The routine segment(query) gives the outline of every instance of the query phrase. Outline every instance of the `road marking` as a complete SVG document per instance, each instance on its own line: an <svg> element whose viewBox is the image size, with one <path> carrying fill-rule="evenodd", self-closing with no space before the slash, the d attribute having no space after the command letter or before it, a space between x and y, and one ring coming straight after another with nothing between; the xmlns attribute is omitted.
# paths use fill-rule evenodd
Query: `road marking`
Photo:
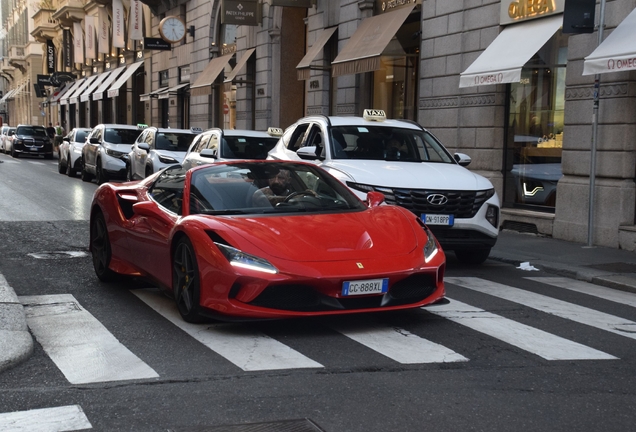
<svg viewBox="0 0 636 432"><path fill-rule="evenodd" d="M92 425L87 418L82 409L79 405L66 406L5 413L0 413L0 431L25 432L43 432L68 431L92 429Z"/></svg>
<svg viewBox="0 0 636 432"><path fill-rule="evenodd" d="M334 325L329 326L349 338L391 359L403 364L440 363L469 361L467 358L443 346L413 334L403 329L365 322L365 323Z"/></svg>
<svg viewBox="0 0 636 432"><path fill-rule="evenodd" d="M450 277L445 279L446 282L523 305L540 311L567 319L636 340L636 322L625 319L539 294L474 277Z"/></svg>
<svg viewBox="0 0 636 432"><path fill-rule="evenodd" d="M596 360L617 359L616 357L586 346L506 318L452 299L450 304L429 306L422 309L488 335L548 360Z"/></svg>
<svg viewBox="0 0 636 432"><path fill-rule="evenodd" d="M587 282L561 277L527 277L527 279L586 294L604 299L610 301L634 307L636 307L636 294L595 285Z"/></svg>
<svg viewBox="0 0 636 432"><path fill-rule="evenodd" d="M131 291L153 309L178 327L210 349L245 371L273 370L303 368L322 368L323 366L280 342L260 332L254 331L242 324L193 324L185 322L180 315L174 302L159 293L154 289L140 289Z"/></svg>
<svg viewBox="0 0 636 432"><path fill-rule="evenodd" d="M45 163L37 161L28 160L27 162L28 162L35 165L45 165Z"/></svg>
<svg viewBox="0 0 636 432"><path fill-rule="evenodd" d="M24 306L28 325L37 340L49 356L66 377L70 383L77 384L140 379L158 378L158 374L123 345L94 317L80 305L72 295L67 294L59 295L23 296L18 298Z"/></svg>

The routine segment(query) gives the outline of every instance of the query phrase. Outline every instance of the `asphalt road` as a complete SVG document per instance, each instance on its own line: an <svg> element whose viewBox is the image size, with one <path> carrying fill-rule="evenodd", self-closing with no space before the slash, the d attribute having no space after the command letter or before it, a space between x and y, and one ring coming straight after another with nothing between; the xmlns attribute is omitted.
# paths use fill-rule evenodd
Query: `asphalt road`
<svg viewBox="0 0 636 432"><path fill-rule="evenodd" d="M332 318L236 324L211 323L191 328L172 318L173 302L143 281L104 285L95 278L87 251L89 202L97 185L57 174L57 160L17 159L0 154L0 265L0 270L26 307L29 327L36 338L35 351L29 360L0 374L0 430L60 430L64 423L75 429L106 431L319 430L330 431L575 431L629 431L636 425L636 295L614 299L610 289L601 298L555 286L547 273L520 271L513 266L489 261L481 267L463 267L450 255L447 270L447 291L452 303L446 308ZM121 369L109 371L102 357L121 359ZM78 342L89 338L93 331L101 331L89 350ZM46 422L58 423L59 429L36 429ZM99 347L104 341L112 342L106 350ZM261 422L260 428L244 425Z"/></svg>

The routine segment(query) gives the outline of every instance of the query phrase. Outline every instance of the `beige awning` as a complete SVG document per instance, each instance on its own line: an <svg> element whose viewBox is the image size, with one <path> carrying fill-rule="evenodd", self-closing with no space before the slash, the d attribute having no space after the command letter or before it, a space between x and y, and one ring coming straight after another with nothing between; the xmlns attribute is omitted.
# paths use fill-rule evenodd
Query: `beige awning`
<svg viewBox="0 0 636 432"><path fill-rule="evenodd" d="M228 64L234 53L232 53L212 59L196 80L190 87L192 96L202 96L211 94L212 90L212 85L217 78Z"/></svg>
<svg viewBox="0 0 636 432"><path fill-rule="evenodd" d="M171 96L176 95L186 87L190 84L188 83L183 83L170 88L169 88L165 91L158 94L158 99L166 99L170 97Z"/></svg>
<svg viewBox="0 0 636 432"><path fill-rule="evenodd" d="M140 95L140 100L143 101L148 101L152 98L156 98L159 95L163 93L168 91L168 87L162 87L158 89L145 94Z"/></svg>
<svg viewBox="0 0 636 432"><path fill-rule="evenodd" d="M604 73L627 71L636 69L636 44L634 43L636 36L636 9L634 9L589 56L585 57L584 64L583 75L590 75Z"/></svg>
<svg viewBox="0 0 636 432"><path fill-rule="evenodd" d="M95 91L92 98L94 101L103 99L103 94L120 75L126 68L125 66L121 66L121 67L114 69L110 74Z"/></svg>
<svg viewBox="0 0 636 432"><path fill-rule="evenodd" d="M129 65L126 70L108 90L107 95L110 99L111 98L119 96L119 91L121 87L125 85L128 80L140 67L144 65L143 61L139 62L133 63Z"/></svg>
<svg viewBox="0 0 636 432"><path fill-rule="evenodd" d="M310 76L311 64L316 58L322 50L325 45L335 32L338 27L332 27L330 28L324 29L318 38L307 52L306 54L296 67L297 71L298 80L307 80Z"/></svg>
<svg viewBox="0 0 636 432"><path fill-rule="evenodd" d="M96 76L95 80L84 90L82 94L80 94L79 98L81 102L85 102L90 101L90 96L100 85L112 72L112 71L107 71L100 74Z"/></svg>
<svg viewBox="0 0 636 432"><path fill-rule="evenodd" d="M374 71L380 69L380 58L382 54L415 7L413 6L398 9L390 12L364 19L336 58L332 63L332 73L334 77Z"/></svg>
<svg viewBox="0 0 636 432"><path fill-rule="evenodd" d="M231 90L231 84L236 78L238 74L245 66L250 57L254 54L255 48L250 49L249 48L237 63L233 70L227 76L224 81L225 87L225 91Z"/></svg>

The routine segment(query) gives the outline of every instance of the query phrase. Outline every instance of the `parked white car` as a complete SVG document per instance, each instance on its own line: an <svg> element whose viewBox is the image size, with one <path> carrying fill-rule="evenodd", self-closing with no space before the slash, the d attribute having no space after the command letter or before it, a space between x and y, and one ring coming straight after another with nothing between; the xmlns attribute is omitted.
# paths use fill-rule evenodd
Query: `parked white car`
<svg viewBox="0 0 636 432"><path fill-rule="evenodd" d="M16 129L17 128L5 125L2 128L0 132L0 150L6 154L10 154L12 148L12 144L13 138L15 134Z"/></svg>
<svg viewBox="0 0 636 432"><path fill-rule="evenodd" d="M126 177L128 181L145 178L166 167L182 163L184 158L194 139L201 130L200 128L184 129L177 129L149 127L142 132L133 145L129 154L126 168L127 172Z"/></svg>
<svg viewBox="0 0 636 432"><path fill-rule="evenodd" d="M420 217L430 228L445 250L453 250L460 261L477 265L486 260L497 239L500 215L500 204L498 196L489 180L464 168L472 161L466 154L457 153L453 156L432 134L415 122L387 119L382 110L365 110L365 117L333 117L315 116L303 118L288 128L268 157L268 159L313 161L343 182L362 199L366 199L366 192L377 191L384 194L386 203L405 207Z"/></svg>
<svg viewBox="0 0 636 432"><path fill-rule="evenodd" d="M197 136L183 161L182 166L187 169L197 166L222 161L244 159L266 159L269 151L273 149L282 133L280 128L269 128L267 132L256 131L213 128L205 131Z"/></svg>
<svg viewBox="0 0 636 432"><path fill-rule="evenodd" d="M63 139L63 141L58 150L58 172L61 174L65 174L70 177L75 177L77 173L82 170L82 150L91 131L91 128L73 128Z"/></svg>
<svg viewBox="0 0 636 432"><path fill-rule="evenodd" d="M116 124L99 124L92 130L82 151L82 162L81 177L83 181L90 182L94 176L99 185L112 179L126 179L126 163L133 144L146 125L135 126Z"/></svg>

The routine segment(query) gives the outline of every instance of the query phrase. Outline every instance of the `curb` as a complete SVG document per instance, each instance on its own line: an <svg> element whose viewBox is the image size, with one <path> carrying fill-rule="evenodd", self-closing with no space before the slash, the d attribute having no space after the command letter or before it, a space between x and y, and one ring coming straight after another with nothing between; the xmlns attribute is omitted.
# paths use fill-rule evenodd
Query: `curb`
<svg viewBox="0 0 636 432"><path fill-rule="evenodd" d="M23 305L19 301L14 291L8 284L4 276L0 273L0 372L12 367L29 358L33 351L33 339L28 329Z"/></svg>

